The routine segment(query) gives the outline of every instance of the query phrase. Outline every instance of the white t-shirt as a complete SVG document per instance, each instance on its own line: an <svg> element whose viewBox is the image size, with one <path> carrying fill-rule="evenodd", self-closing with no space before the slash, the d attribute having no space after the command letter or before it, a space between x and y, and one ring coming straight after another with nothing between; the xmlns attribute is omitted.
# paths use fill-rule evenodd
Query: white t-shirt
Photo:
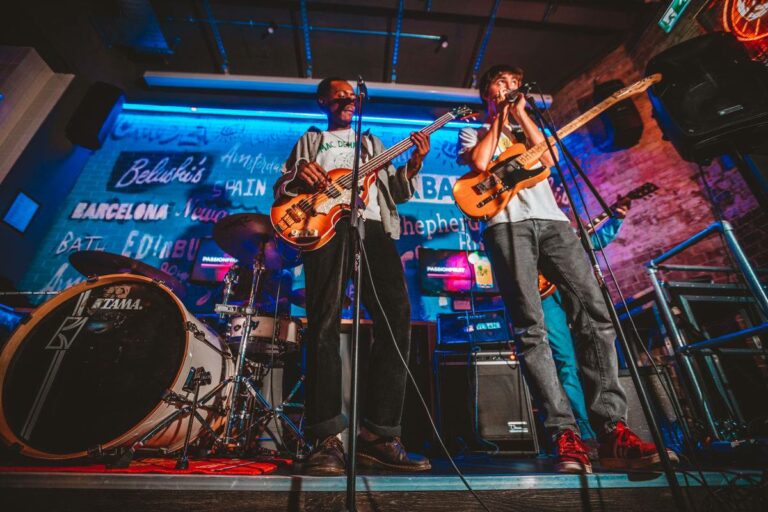
<svg viewBox="0 0 768 512"><path fill-rule="evenodd" d="M345 130L331 131L323 131L315 161L327 171L341 168L352 169L354 160L355 144L354 130L350 128ZM378 199L378 189L376 179L368 189L368 203L362 218L381 222L381 214Z"/></svg>
<svg viewBox="0 0 768 512"><path fill-rule="evenodd" d="M530 219L552 220L569 222L569 220L559 207L547 179L532 187L523 189L516 194L502 211L487 221L486 225L490 226L501 223L517 222ZM481 135L485 135L490 126L486 124L478 130L470 127L462 129L459 135L458 152L459 158L464 153L472 149L478 142ZM510 139L506 129L501 135L496 149L493 156L494 161L507 149L518 141ZM519 134L520 139L523 140L522 132L519 126L512 125L508 127L510 134Z"/></svg>

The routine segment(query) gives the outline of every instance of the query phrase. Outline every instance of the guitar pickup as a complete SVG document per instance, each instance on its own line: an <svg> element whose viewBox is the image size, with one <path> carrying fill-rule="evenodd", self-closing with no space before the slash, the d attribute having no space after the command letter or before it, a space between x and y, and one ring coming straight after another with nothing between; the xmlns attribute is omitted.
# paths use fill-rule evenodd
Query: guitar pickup
<svg viewBox="0 0 768 512"><path fill-rule="evenodd" d="M290 234L290 238L297 243L302 243L316 241L319 237L319 233L317 229L309 229L305 230L291 230Z"/></svg>
<svg viewBox="0 0 768 512"><path fill-rule="evenodd" d="M498 182L495 176L489 176L488 178L482 181L473 186L473 190L477 193L480 194L490 189L498 183Z"/></svg>

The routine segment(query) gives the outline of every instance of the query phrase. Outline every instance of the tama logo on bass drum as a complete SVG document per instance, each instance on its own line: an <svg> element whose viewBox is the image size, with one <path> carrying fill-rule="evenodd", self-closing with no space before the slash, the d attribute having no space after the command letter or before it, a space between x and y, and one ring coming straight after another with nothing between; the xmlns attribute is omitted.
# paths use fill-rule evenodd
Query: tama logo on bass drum
<svg viewBox="0 0 768 512"><path fill-rule="evenodd" d="M141 299L137 298L136 299L122 298L96 298L92 304L91 309L104 310L142 310Z"/></svg>

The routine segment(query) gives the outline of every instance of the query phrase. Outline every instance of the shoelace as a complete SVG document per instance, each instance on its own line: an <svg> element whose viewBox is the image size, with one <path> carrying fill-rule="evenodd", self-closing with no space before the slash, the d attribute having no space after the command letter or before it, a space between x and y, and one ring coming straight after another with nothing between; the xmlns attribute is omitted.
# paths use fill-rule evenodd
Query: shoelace
<svg viewBox="0 0 768 512"><path fill-rule="evenodd" d="M567 453L585 453L579 442L577 440L576 434L570 431L565 431L558 439L558 446L560 454Z"/></svg>

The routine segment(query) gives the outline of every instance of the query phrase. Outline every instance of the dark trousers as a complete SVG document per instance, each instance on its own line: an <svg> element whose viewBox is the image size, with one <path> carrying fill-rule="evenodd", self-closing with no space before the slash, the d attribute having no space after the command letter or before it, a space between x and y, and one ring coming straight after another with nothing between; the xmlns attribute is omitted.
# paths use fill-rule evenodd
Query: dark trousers
<svg viewBox="0 0 768 512"><path fill-rule="evenodd" d="M406 371L396 351L385 318L389 321L398 347L407 362L410 344L410 305L401 261L394 242L384 230L381 222L365 220L364 246L374 285L383 309L379 307L374 295L368 270L363 267L361 300L372 319L374 340L370 353L366 382L360 380L360 390L365 393L365 405L361 414L361 424L373 433L382 436L400 436L406 377ZM342 432L348 426L348 420L342 413L342 394L340 346L340 317L343 295L353 270L353 253L349 243L349 221L344 219L336 225L337 232L333 239L321 248L304 254L308 326L305 340L307 345L306 378L306 435L314 441Z"/></svg>
<svg viewBox="0 0 768 512"><path fill-rule="evenodd" d="M531 219L519 222L497 224L485 230L484 241L489 252L506 306L511 314L527 380L534 394L539 400L546 416L544 424L550 433L554 434L567 428L579 432L572 410L559 379L547 337L541 301L538 289L538 269L559 288L563 300L562 304L572 328L576 352L582 374L587 407L594 430L599 433L611 428L619 421L626 421L627 407L626 398L618 378L618 362L614 343L615 334L603 297L580 242L568 222Z"/></svg>

